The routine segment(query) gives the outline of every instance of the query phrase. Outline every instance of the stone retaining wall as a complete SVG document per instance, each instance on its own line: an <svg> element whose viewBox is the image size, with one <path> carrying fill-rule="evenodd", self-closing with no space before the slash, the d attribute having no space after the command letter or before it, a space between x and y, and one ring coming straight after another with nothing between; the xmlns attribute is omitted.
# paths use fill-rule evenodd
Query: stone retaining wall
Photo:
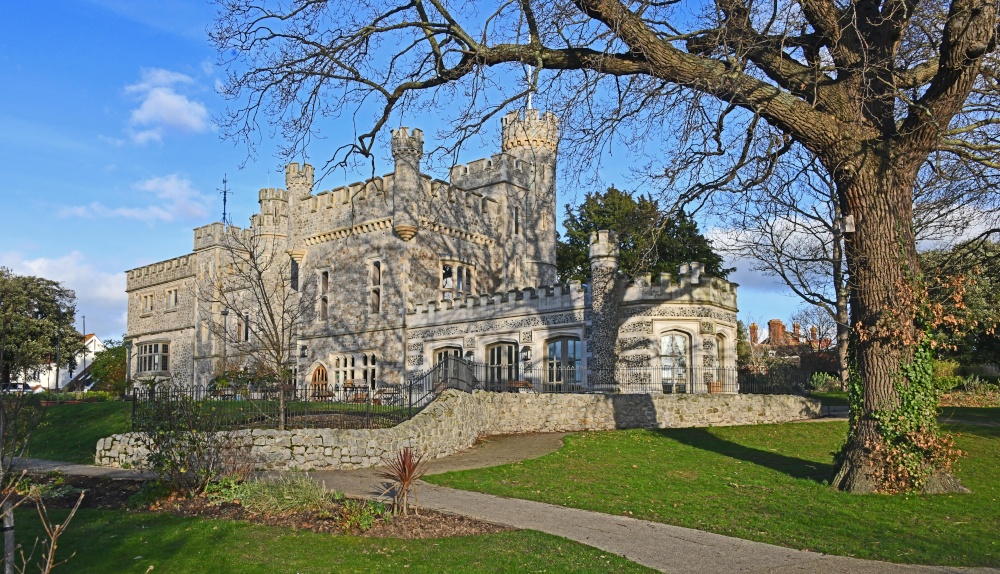
<svg viewBox="0 0 1000 574"><path fill-rule="evenodd" d="M820 417L820 401L789 395L627 395L490 393L481 391L471 393L449 390L412 419L390 429L362 430L309 429L287 431L265 430L235 431L232 436L239 442L250 445L260 468L273 470L348 469L377 466L383 457L391 456L405 447L410 447L430 458L442 457L469 448L479 436L541 432L564 432L637 428L674 428L698 426L721 426L772 423ZM116 467L141 467L147 451L141 445L135 432L106 437L98 442L95 461L98 465Z"/></svg>

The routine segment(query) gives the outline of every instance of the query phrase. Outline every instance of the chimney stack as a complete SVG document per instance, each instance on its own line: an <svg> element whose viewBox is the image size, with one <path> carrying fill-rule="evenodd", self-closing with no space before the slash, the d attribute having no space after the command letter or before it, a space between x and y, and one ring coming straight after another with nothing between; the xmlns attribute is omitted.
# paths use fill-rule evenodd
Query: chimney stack
<svg viewBox="0 0 1000 574"><path fill-rule="evenodd" d="M768 322L769 330L769 341L772 346L779 346L785 344L785 327L780 319L773 319Z"/></svg>
<svg viewBox="0 0 1000 574"><path fill-rule="evenodd" d="M759 326L755 323L751 323L749 327L749 331L750 343L752 345L757 345L759 341Z"/></svg>

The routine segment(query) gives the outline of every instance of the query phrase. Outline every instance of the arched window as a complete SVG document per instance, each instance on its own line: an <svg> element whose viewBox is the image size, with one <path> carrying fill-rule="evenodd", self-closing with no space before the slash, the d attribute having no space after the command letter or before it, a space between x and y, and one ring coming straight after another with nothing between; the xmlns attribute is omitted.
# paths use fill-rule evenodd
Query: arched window
<svg viewBox="0 0 1000 574"><path fill-rule="evenodd" d="M314 399L320 399L329 398L331 394L328 383L328 373L325 367L319 364L314 371L312 377L310 387L311 394Z"/></svg>
<svg viewBox="0 0 1000 574"><path fill-rule="evenodd" d="M571 390L572 386L581 386L582 380L582 364L583 350L581 340L577 337L561 337L548 340L546 362L547 369L546 390L555 391Z"/></svg>
<svg viewBox="0 0 1000 574"><path fill-rule="evenodd" d="M488 390L500 391L505 390L508 383L520 379L518 364L519 360L518 345L512 342L503 342L487 346L488 365L487 376L487 386Z"/></svg>
<svg viewBox="0 0 1000 574"><path fill-rule="evenodd" d="M328 298L325 296L320 299L320 319L326 321L324 320L328 320L328 308L329 306L328 302Z"/></svg>
<svg viewBox="0 0 1000 574"><path fill-rule="evenodd" d="M315 370L312 377L312 384L322 383L324 384L328 382L328 373L324 366L320 365Z"/></svg>
<svg viewBox="0 0 1000 574"><path fill-rule="evenodd" d="M321 293L327 293L329 288L329 272L325 271L321 275Z"/></svg>
<svg viewBox="0 0 1000 574"><path fill-rule="evenodd" d="M677 332L669 332L661 336L660 347L661 380L664 393L683 392L688 392L690 380L690 340L687 334Z"/></svg>

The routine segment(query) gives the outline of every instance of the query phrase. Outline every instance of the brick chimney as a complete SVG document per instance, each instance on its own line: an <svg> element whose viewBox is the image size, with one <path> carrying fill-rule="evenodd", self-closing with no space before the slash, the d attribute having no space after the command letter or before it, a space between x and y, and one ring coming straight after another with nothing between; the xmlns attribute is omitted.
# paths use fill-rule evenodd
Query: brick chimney
<svg viewBox="0 0 1000 574"><path fill-rule="evenodd" d="M816 326L812 326L811 328L810 326L810 340L814 341L818 340L818 330Z"/></svg>
<svg viewBox="0 0 1000 574"><path fill-rule="evenodd" d="M800 323L796 322L793 325L793 336L795 340L795 344L801 342L801 327Z"/></svg>
<svg viewBox="0 0 1000 574"><path fill-rule="evenodd" d="M772 346L785 345L785 327L780 319L773 319L768 322L769 330L769 341Z"/></svg>
<svg viewBox="0 0 1000 574"><path fill-rule="evenodd" d="M749 327L749 333L750 341L751 345L757 345L759 342L759 326L755 323L751 323Z"/></svg>

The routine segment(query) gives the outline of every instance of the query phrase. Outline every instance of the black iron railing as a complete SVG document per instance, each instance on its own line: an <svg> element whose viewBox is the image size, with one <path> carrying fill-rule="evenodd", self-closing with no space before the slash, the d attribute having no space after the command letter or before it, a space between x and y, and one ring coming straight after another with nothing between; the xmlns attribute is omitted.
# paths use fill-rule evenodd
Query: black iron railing
<svg viewBox="0 0 1000 574"><path fill-rule="evenodd" d="M680 366L658 367L624 365L611 368L585 368L563 364L550 364L537 367L526 367L518 365L491 365L473 362L457 357L446 357L431 370L413 379L431 388L443 387L464 390L483 390L497 392L649 394L679 393L801 394L807 389L810 373L793 366L779 366L755 372L731 367L692 367Z"/></svg>

